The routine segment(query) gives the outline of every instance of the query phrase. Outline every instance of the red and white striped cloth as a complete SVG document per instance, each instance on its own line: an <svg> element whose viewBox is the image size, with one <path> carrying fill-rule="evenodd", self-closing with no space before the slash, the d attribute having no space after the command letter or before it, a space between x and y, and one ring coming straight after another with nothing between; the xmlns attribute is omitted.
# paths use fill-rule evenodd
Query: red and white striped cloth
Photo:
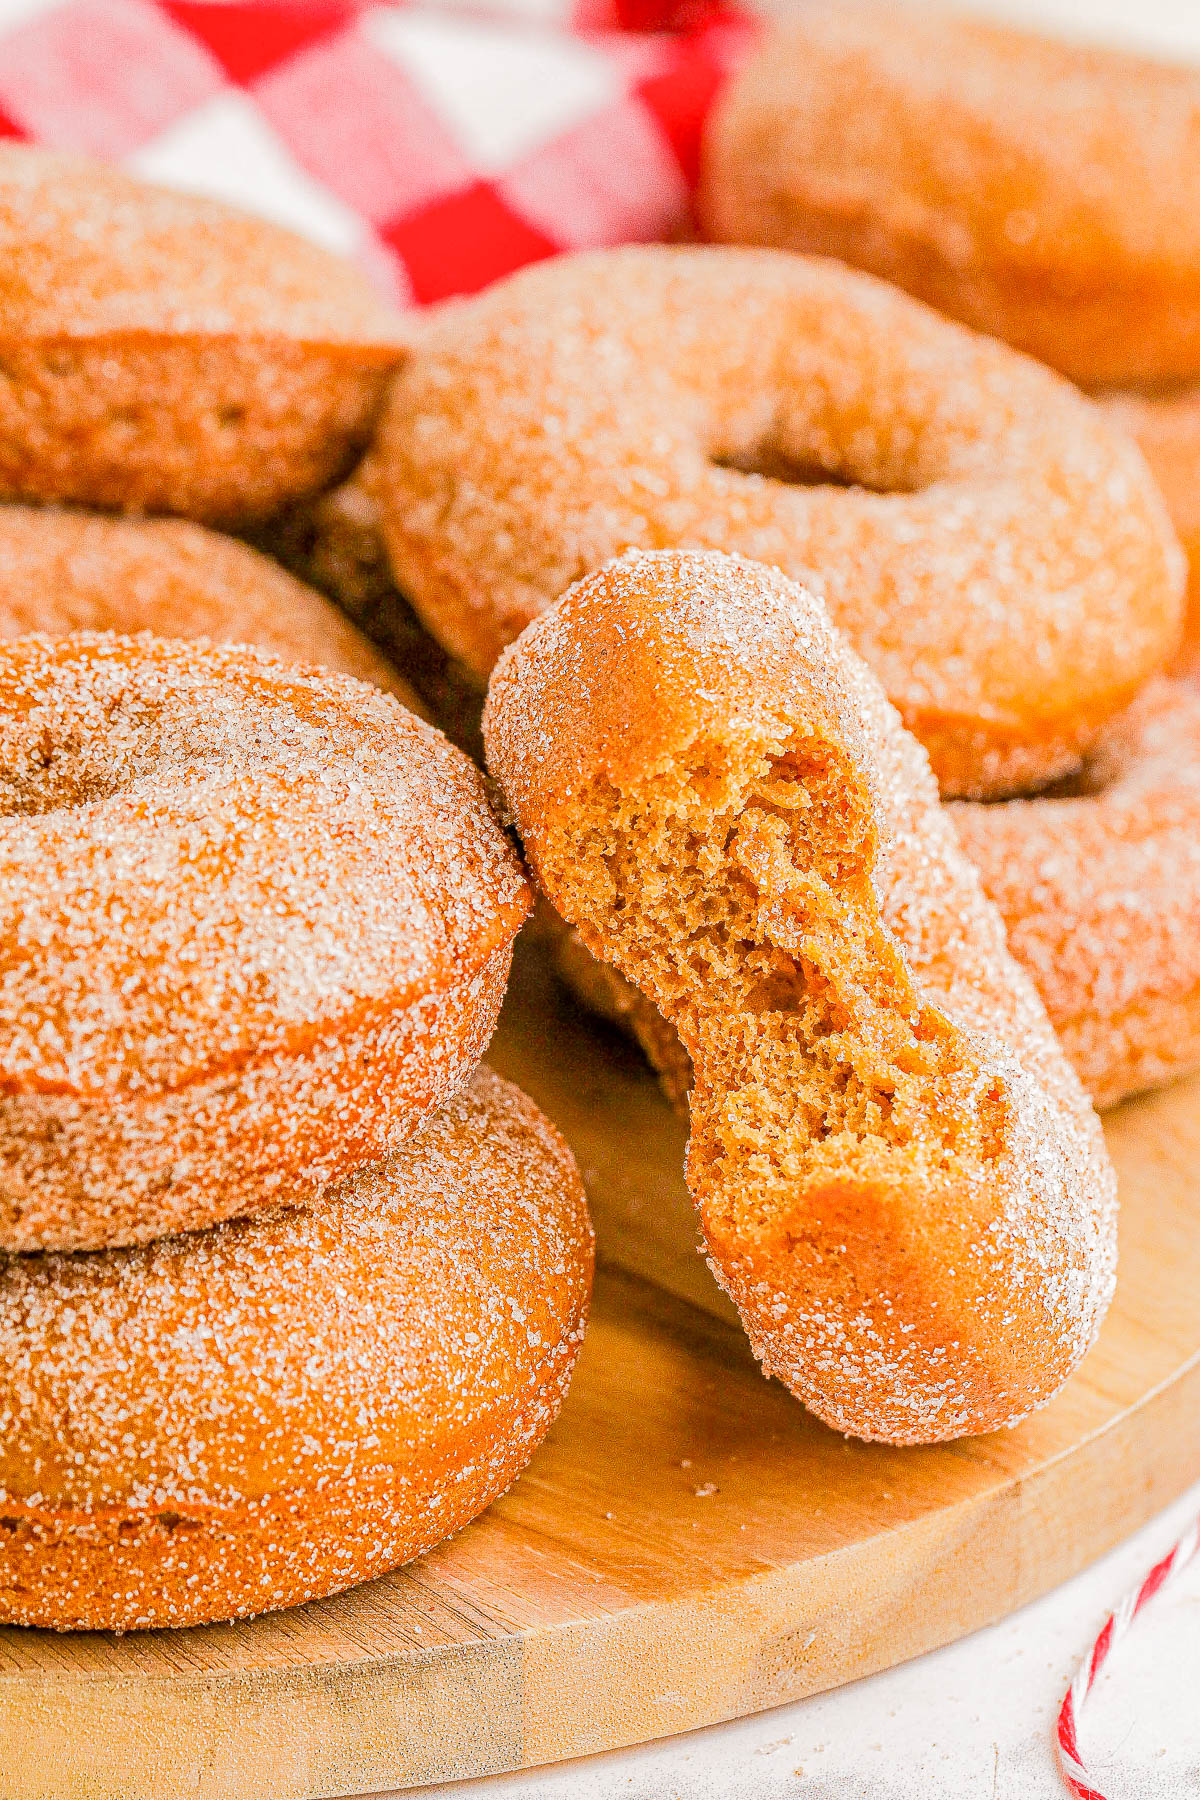
<svg viewBox="0 0 1200 1800"><path fill-rule="evenodd" d="M117 162L149 179L217 195L277 220L364 264L400 303L427 303L477 289L520 266L558 251L672 237L686 229L704 116L754 28L733 9L701 0L524 0L488 10L447 5L373 5L351 0L0 0L0 134Z"/></svg>
<svg viewBox="0 0 1200 1800"><path fill-rule="evenodd" d="M1090 1651L1080 1665L1059 1711L1056 1733L1059 1762L1065 1784L1075 1800L1106 1800L1083 1761L1078 1739L1078 1729L1082 1711L1113 1649L1131 1628L1145 1606L1178 1578L1200 1551L1200 1519L1196 1520L1167 1554L1156 1563L1134 1590L1127 1593L1114 1613L1110 1614Z"/></svg>

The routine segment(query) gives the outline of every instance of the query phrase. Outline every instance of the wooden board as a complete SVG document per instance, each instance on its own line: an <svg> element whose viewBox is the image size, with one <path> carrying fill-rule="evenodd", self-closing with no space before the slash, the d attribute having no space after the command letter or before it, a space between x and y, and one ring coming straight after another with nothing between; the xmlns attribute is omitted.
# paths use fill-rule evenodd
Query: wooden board
<svg viewBox="0 0 1200 1800"><path fill-rule="evenodd" d="M368 1791L536 1764L666 1734L784 1702L892 1664L1003 1615L1103 1552L1200 1473L1200 1083L1184 1085L1120 1110L1109 1123L1124 1196L1122 1285L1100 1343L1054 1405L1016 1431L933 1449L898 1451L846 1442L814 1422L778 1385L765 1382L691 1249L692 1227L678 1170L684 1137L632 1050L579 1016L525 954L492 1059L539 1098L572 1137L593 1193L606 1262L589 1335L567 1409L526 1476L475 1525L407 1570L335 1599L244 1625L114 1638L0 1631L0 1797L15 1800L282 1800Z"/></svg>

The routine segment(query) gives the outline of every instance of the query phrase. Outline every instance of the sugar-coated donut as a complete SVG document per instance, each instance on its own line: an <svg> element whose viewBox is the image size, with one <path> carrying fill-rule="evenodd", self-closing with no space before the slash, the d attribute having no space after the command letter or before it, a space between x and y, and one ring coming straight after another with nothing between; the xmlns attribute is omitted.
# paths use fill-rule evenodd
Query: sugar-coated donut
<svg viewBox="0 0 1200 1800"><path fill-rule="evenodd" d="M864 275L780 252L655 246L564 258L529 269L431 324L394 385L372 465L396 579L436 637L483 676L507 641L572 581L623 549L681 546L736 550L819 585L831 610L927 748L946 793L980 795L1032 788L1066 771L1178 643L1183 561L1141 456L1065 383L1004 347L973 335Z"/></svg>
<svg viewBox="0 0 1200 1800"><path fill-rule="evenodd" d="M1129 433L1139 445L1164 496L1171 519L1187 558L1189 571L1187 611L1182 648L1173 665L1179 674L1200 675L1200 383L1162 393L1112 392L1096 397L1110 421Z"/></svg>
<svg viewBox="0 0 1200 1800"><path fill-rule="evenodd" d="M942 808L924 755L817 601L777 572L712 554L633 555L585 579L524 633L495 669L484 715L488 757L545 891L592 951L615 964L674 1024L695 1068L687 1169L712 1267L735 1301L765 1367L836 1428L865 1438L924 1443L1010 1424L1051 1397L1091 1343L1114 1287L1116 1186L1098 1122Z"/></svg>
<svg viewBox="0 0 1200 1800"><path fill-rule="evenodd" d="M1107 733L1066 793L997 805L959 804L950 809L960 840L1005 920L1010 950L1034 980L1066 1052L1096 1104L1102 1106L1200 1068L1200 693L1180 681L1154 681Z"/></svg>
<svg viewBox="0 0 1200 1800"><path fill-rule="evenodd" d="M1200 72L1115 50L1062 42L942 10L854 0L812 0L765 36L718 102L707 126L700 197L701 223L715 239L829 254L888 279L940 310L1006 340L1087 386L1172 382L1200 377Z"/></svg>
<svg viewBox="0 0 1200 1800"><path fill-rule="evenodd" d="M403 1142L467 1075L486 1047L502 1000L514 936L529 906L521 866L489 809L481 775L460 752L391 697L350 678L285 664L248 648L86 634L0 642L0 1250L87 1249L140 1242L288 1200L297 1203Z"/></svg>
<svg viewBox="0 0 1200 1800"><path fill-rule="evenodd" d="M77 630L100 630L252 644L281 657L317 665L370 682L395 694L411 710L423 712L421 700L381 653L316 590L292 577L273 560L222 534L180 519L119 519L72 509L0 505L0 639L38 632L55 636Z"/></svg>
<svg viewBox="0 0 1200 1800"><path fill-rule="evenodd" d="M560 1136L525 1096L484 1068L411 1145L355 1175L316 1202L123 1251L0 1258L0 1622L67 1630L181 1626L260 1613L326 1595L394 1568L466 1524L511 1483L546 1432L564 1397L585 1324L592 1265L591 1231L577 1168Z"/></svg>
<svg viewBox="0 0 1200 1800"><path fill-rule="evenodd" d="M26 146L0 145L0 497L180 513L206 521L234 523L266 516L296 494L317 490L342 472L370 431L388 376L402 354L403 327L353 266L273 224L206 198L154 188L112 168Z"/></svg>
<svg viewBox="0 0 1200 1800"><path fill-rule="evenodd" d="M1200 1069L1200 693L1185 682L1157 678L1104 734L1077 777L1047 795L1001 803L953 802L949 814L987 894L1004 918L1010 951L1034 983L1070 1060L1095 1105L1102 1107ZM537 928L560 975L583 1004L638 1039L672 1104L683 1106L692 1082L691 1062L678 1035L656 1007L610 965L595 959L574 930L542 902Z"/></svg>

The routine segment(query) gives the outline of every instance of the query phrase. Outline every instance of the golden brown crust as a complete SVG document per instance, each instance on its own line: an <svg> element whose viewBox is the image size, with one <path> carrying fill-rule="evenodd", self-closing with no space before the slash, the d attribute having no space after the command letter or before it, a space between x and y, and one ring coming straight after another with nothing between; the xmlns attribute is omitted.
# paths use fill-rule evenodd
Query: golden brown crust
<svg viewBox="0 0 1200 1800"><path fill-rule="evenodd" d="M1102 1106L1200 1068L1200 694L1184 683L1162 680L1150 684L1127 715L1111 727L1070 792L996 806L965 804L950 809L961 841L1005 921L1010 949L1036 984L1066 1052L1096 1104Z"/></svg>
<svg viewBox="0 0 1200 1800"><path fill-rule="evenodd" d="M841 0L814 0L770 31L718 101L706 137L699 210L706 233L719 240L828 254L884 277L954 317L1014 344L1085 385L1172 381L1200 375L1200 72L1109 49L1067 44L943 10Z"/></svg>
<svg viewBox="0 0 1200 1800"><path fill-rule="evenodd" d="M317 591L290 576L273 561L229 537L183 520L124 520L68 509L0 505L0 638L90 630L252 644L272 654L354 676L395 694L409 709L423 715L422 702L384 656Z"/></svg>
<svg viewBox="0 0 1200 1800"><path fill-rule="evenodd" d="M354 266L293 232L217 200L141 182L116 167L31 146L10 143L0 146L0 314L5 332L22 341L83 337L281 338L314 346L373 351L381 364L390 361L409 330Z"/></svg>
<svg viewBox="0 0 1200 1800"><path fill-rule="evenodd" d="M96 1248L205 1224L311 1190L394 1148L462 1079L487 1043L501 1000L512 940L528 908L528 890L516 858L490 812L481 776L443 737L383 693L351 679L282 663L249 648L82 634L0 643L0 1092L3 1183L0 1248Z"/></svg>
<svg viewBox="0 0 1200 1800"><path fill-rule="evenodd" d="M150 187L117 170L29 147L0 145L0 496L11 499L73 502L128 511L173 511L210 522L241 523L266 516L290 499L336 480L367 438L390 372L402 356L407 331L352 266L272 224L210 200Z"/></svg>
<svg viewBox="0 0 1200 1800"><path fill-rule="evenodd" d="M831 264L764 251L653 247L565 258L530 269L432 324L395 384L372 463L395 578L438 638L483 675L506 643L573 580L623 548L682 545L740 551L820 586L830 609L927 748L945 792L981 796L1030 788L1066 771L1178 643L1183 563L1143 460L1066 384L1007 349L966 332L891 289Z"/></svg>
<svg viewBox="0 0 1200 1800"><path fill-rule="evenodd" d="M410 1146L304 1209L287 1209L129 1251L0 1259L0 1622L68 1629L132 1629L240 1617L322 1596L396 1567L476 1516L522 1469L561 1404L582 1335L591 1280L591 1232L578 1173L564 1142L524 1096L484 1068Z"/></svg>
<svg viewBox="0 0 1200 1800"><path fill-rule="evenodd" d="M1200 694L1183 682L1160 679L1150 683L1127 714L1110 726L1077 777L1053 794L999 804L957 803L949 810L961 842L1004 920L1010 951L1037 988L1061 1044L1095 1105L1102 1107L1200 1069ZM594 958L575 932L542 901L538 924L559 973L582 1003L636 1037L673 1105L684 1105L693 1074L687 1053L662 1014L612 967Z"/></svg>
<svg viewBox="0 0 1200 1800"><path fill-rule="evenodd" d="M1113 1289L1116 1187L1098 1123L938 801L926 760L818 602L773 571L712 554L631 555L581 582L521 636L493 673L485 715L487 753L544 889L590 948L630 977L674 1025L696 1069L687 1170L713 1267L734 1298L765 1366L839 1430L900 1442L930 1441L1007 1424L1050 1398L1092 1341Z"/></svg>
<svg viewBox="0 0 1200 1800"><path fill-rule="evenodd" d="M140 1243L277 1205L302 1205L353 1170L393 1152L460 1086L486 1050L502 1005L511 962L511 943L501 943L479 969L445 981L438 990L396 1004L388 1016L347 1023L292 1051L270 1048L230 1070L150 1091L82 1095L49 1091L0 1092L0 1251L81 1250Z"/></svg>
<svg viewBox="0 0 1200 1800"><path fill-rule="evenodd" d="M1200 674L1200 385L1187 385L1162 393L1127 391L1097 395L1097 400L1108 419L1132 436L1142 451L1164 497L1171 520L1187 557L1189 573L1184 639L1172 667L1175 673L1194 677Z"/></svg>

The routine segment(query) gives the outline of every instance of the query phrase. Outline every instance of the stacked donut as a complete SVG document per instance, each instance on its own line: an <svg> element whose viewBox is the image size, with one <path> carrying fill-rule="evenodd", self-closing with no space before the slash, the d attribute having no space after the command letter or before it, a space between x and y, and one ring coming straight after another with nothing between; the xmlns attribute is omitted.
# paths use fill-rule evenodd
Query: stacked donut
<svg viewBox="0 0 1200 1800"><path fill-rule="evenodd" d="M591 1232L577 1170L564 1143L527 1098L479 1065L501 1003L529 886L473 764L406 704L408 686L324 598L251 549L197 521L246 524L338 476L367 431L398 353L395 326L351 271L275 229L72 162L17 150L0 152L2 390L0 408L0 983L0 1621L66 1629L185 1625L291 1605L388 1571L464 1525L511 1482L545 1433L564 1396L583 1330L591 1278ZM150 520L83 510L116 506L188 514Z"/></svg>
<svg viewBox="0 0 1200 1800"><path fill-rule="evenodd" d="M1200 644L1200 72L1109 49L1057 41L935 8L899 9L864 0L818 0L766 34L710 120L699 208L710 237L837 257L1036 357L1080 385L1143 449L1187 555L1190 572L1186 630L1172 663L1179 681L1147 692L1074 778L1077 793L957 816L961 834L1007 920L1014 949L1036 979L1080 1072L1101 1105L1198 1066L1200 894L1195 881L1198 704L1192 690Z"/></svg>

